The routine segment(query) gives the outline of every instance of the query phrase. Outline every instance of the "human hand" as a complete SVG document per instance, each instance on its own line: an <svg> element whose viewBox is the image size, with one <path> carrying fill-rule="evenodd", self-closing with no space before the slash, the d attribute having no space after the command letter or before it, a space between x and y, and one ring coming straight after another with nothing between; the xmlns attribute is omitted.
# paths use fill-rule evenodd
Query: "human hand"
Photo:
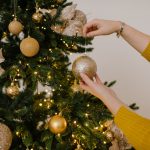
<svg viewBox="0 0 150 150"><path fill-rule="evenodd" d="M101 80L100 79L97 74L95 75L94 80L92 80L85 74L81 73L81 75L80 75L82 79L82 81L80 81L80 85L82 89L88 92L97 97L103 101L105 101L105 99L110 98L112 97L116 99L117 97L117 96L114 91L109 88L103 84Z"/></svg>
<svg viewBox="0 0 150 150"><path fill-rule="evenodd" d="M104 20L100 19L95 19L91 21L86 24L85 25L83 28L83 33L86 38L86 36L88 37L92 37L102 35L108 35L119 31L121 26L121 22L119 21Z"/></svg>
<svg viewBox="0 0 150 150"><path fill-rule="evenodd" d="M82 81L80 81L80 85L83 90L85 90L93 95L97 97L101 100L103 101L103 102L112 113L113 114L115 115L118 111L122 105L123 105L125 104L121 101L120 100L115 93L115 92L103 84L101 80L100 79L96 73L96 77L95 75L94 80L92 80L85 74L81 73L81 75L80 75L82 79Z"/></svg>

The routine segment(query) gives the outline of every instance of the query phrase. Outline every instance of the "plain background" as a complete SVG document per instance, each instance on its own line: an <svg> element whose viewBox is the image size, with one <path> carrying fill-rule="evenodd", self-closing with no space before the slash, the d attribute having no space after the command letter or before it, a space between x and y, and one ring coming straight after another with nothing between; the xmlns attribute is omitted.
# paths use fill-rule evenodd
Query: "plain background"
<svg viewBox="0 0 150 150"><path fill-rule="evenodd" d="M116 84L113 88L119 96L126 104L130 104L136 102L139 107L138 113L150 118L150 63L148 62L138 53L121 38L118 39L114 33L113 35L107 36L96 37L93 42L94 51L87 55L91 56L96 61L98 68L98 73L101 77L103 81L108 81L117 80ZM74 3L78 4L77 9L84 11L87 16L88 20L93 20L91 19L97 18L115 20L120 20L132 26L145 33L150 34L150 1L148 0L116 0L73 0L73 4ZM72 62L77 56L73 54L71 57Z"/></svg>
<svg viewBox="0 0 150 150"><path fill-rule="evenodd" d="M148 62L121 38L118 39L115 34L108 36L96 37L93 42L94 51L88 55L92 57L96 61L98 68L98 73L101 77L103 81L108 81L117 80L116 84L113 88L121 99L128 105L134 102L136 102L139 107L138 113L150 118L150 63ZM110 19L115 20L120 20L150 35L150 1L148 0L116 0L73 0L74 3L78 4L77 9L84 11L87 16L88 20L92 20L94 18ZM73 54L71 57L72 62L78 55Z"/></svg>

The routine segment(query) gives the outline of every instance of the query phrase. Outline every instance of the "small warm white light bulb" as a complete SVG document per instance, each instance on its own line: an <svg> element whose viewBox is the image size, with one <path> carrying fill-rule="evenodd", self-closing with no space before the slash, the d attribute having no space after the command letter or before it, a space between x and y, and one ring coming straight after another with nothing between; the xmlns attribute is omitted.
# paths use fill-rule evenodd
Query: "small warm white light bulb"
<svg viewBox="0 0 150 150"><path fill-rule="evenodd" d="M39 103L39 105L41 108L43 104L41 103Z"/></svg>
<svg viewBox="0 0 150 150"><path fill-rule="evenodd" d="M19 136L19 132L17 130L16 135Z"/></svg>
<svg viewBox="0 0 150 150"><path fill-rule="evenodd" d="M39 73L36 71L35 70L34 75L37 75Z"/></svg>
<svg viewBox="0 0 150 150"><path fill-rule="evenodd" d="M77 124L77 121L72 122L75 124Z"/></svg>
<svg viewBox="0 0 150 150"><path fill-rule="evenodd" d="M87 104L87 107L91 106L89 105L91 104Z"/></svg>
<svg viewBox="0 0 150 150"><path fill-rule="evenodd" d="M96 127L93 129L97 130L100 128Z"/></svg>

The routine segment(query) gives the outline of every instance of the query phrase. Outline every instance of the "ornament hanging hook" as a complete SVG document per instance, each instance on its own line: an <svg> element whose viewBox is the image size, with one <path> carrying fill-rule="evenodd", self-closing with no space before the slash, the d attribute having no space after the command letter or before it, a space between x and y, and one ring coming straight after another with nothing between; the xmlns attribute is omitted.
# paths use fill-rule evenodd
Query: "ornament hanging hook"
<svg viewBox="0 0 150 150"><path fill-rule="evenodd" d="M14 17L16 20L17 16L17 0L14 0Z"/></svg>

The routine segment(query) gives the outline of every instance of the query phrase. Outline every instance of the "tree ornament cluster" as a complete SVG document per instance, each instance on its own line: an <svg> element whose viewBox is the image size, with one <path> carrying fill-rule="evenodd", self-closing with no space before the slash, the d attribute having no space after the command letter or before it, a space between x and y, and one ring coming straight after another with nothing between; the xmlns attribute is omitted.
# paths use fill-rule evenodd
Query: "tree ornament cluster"
<svg viewBox="0 0 150 150"><path fill-rule="evenodd" d="M64 22L64 24L62 25L56 25L51 27L51 29L58 33L60 33L64 35L71 36L83 36L83 26L86 24L87 20L86 15L84 14L85 13L79 10L76 10L77 5L75 4L72 5L68 6L63 9L60 16L60 20Z"/></svg>
<svg viewBox="0 0 150 150"><path fill-rule="evenodd" d="M132 147L128 142L125 136L121 130L117 127L113 121L114 120L107 120L103 125L102 129L101 131L106 135L107 139L111 141L112 145L110 148L110 150L114 150L127 149L131 149Z"/></svg>

